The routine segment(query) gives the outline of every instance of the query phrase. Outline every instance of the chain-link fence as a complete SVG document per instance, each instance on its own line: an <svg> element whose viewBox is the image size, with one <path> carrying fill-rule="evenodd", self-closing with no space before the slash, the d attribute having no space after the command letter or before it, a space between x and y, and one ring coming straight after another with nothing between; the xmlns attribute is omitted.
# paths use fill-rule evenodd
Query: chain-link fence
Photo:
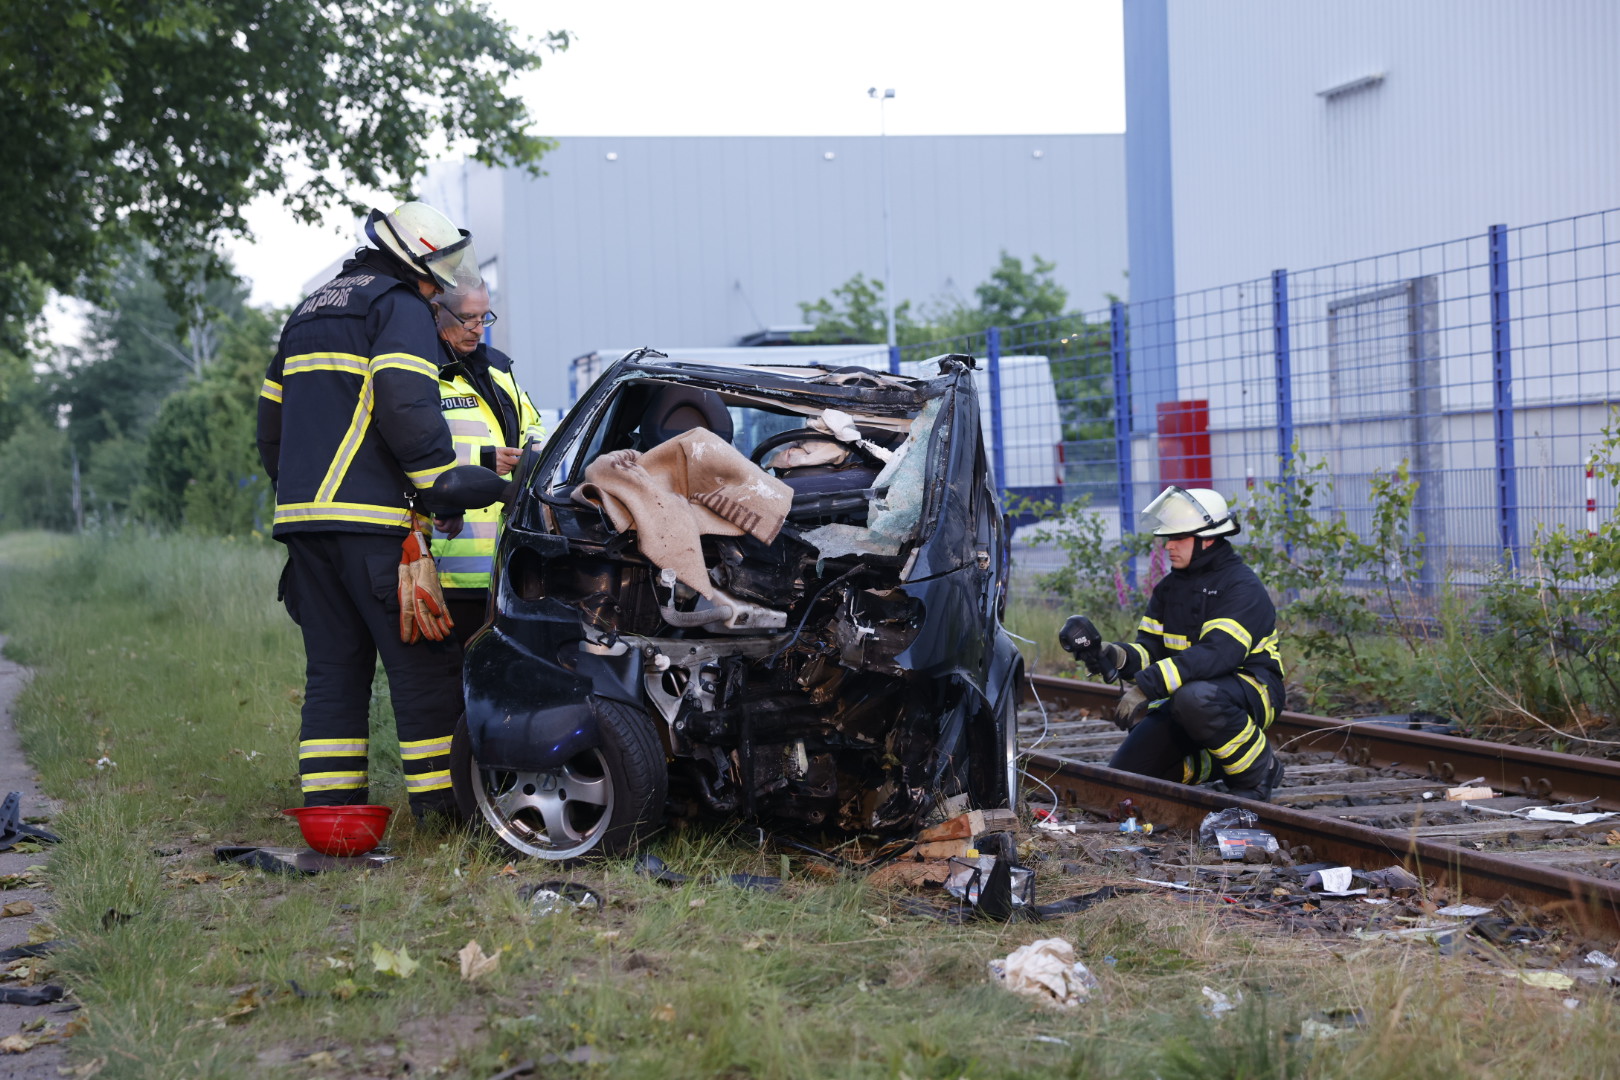
<svg viewBox="0 0 1620 1080"><path fill-rule="evenodd" d="M987 436L999 489L1060 502L1089 496L1092 506L1117 512L1122 531L1134 526L1134 511L1166 483L1213 487L1241 501L1245 490L1281 479L1296 454L1331 477L1331 498L1311 512L1340 514L1363 535L1372 525L1372 480L1405 464L1417 485L1412 525L1423 537L1425 581L1475 581L1509 558L1519 560L1538 531L1560 524L1583 530L1614 514L1613 490L1593 485L1588 463L1620 393L1620 209L1530 226L1491 226L1478 236L1301 271L1277 270L1266 278L896 350L890 366L910 372L927 356L959 351L981 358L980 382L989 406Z"/></svg>

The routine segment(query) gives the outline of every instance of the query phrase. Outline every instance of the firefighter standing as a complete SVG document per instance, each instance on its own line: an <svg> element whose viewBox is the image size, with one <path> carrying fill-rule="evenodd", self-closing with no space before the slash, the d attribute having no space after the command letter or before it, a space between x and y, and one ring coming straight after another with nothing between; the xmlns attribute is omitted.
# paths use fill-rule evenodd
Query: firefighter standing
<svg viewBox="0 0 1620 1080"><path fill-rule="evenodd" d="M441 416L437 383L439 346L429 299L445 288L472 284L478 271L469 236L431 206L407 202L388 215L374 209L364 228L374 247L360 249L334 279L309 296L286 321L259 400L258 439L261 460L276 489L273 535L289 552L280 593L304 636L306 677L299 750L300 777L305 806L367 803L370 689L379 655L387 672L411 808L417 816L454 812L447 758L452 727L461 710L460 647L454 640L402 644L398 589L402 541L412 528L415 498L456 462L450 434Z"/></svg>
<svg viewBox="0 0 1620 1080"><path fill-rule="evenodd" d="M479 464L503 476L510 475L520 457L523 442L544 438L538 412L516 382L509 356L482 342L482 332L496 321L486 285L481 283L469 289L449 289L437 303L437 323L449 359L439 371L440 402L460 464ZM437 518L432 550L439 569L439 580L455 624L454 634L463 645L484 623L502 503L485 508L469 511L460 519Z"/></svg>
<svg viewBox="0 0 1620 1080"><path fill-rule="evenodd" d="M1275 628L1276 610L1265 588L1227 539L1241 528L1224 499L1212 489L1167 487L1142 513L1141 528L1164 540L1173 570L1155 587L1133 644L1104 642L1089 618L1071 616L1060 633L1060 643L1092 672L1108 679L1133 680L1116 711L1116 724L1129 733L1109 764L1116 769L1193 784L1222 778L1231 794L1266 802L1285 771L1268 744L1265 732L1283 703L1283 673Z"/></svg>

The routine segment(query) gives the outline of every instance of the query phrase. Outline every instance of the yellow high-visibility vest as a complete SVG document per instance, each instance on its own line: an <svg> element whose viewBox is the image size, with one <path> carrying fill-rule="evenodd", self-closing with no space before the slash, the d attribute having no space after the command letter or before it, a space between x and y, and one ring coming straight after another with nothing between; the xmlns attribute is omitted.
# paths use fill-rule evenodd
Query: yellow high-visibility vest
<svg viewBox="0 0 1620 1080"><path fill-rule="evenodd" d="M497 503L485 508L465 512L461 534L452 539L435 530L431 546L438 568L442 589L490 589L493 556L504 504ZM450 430L459 465L480 464L482 448L505 446L498 414L492 404L483 400L469 380L462 375L441 373L439 382L443 416ZM544 431L537 411L510 372L490 366L488 376L510 397L516 407L522 440L543 438Z"/></svg>

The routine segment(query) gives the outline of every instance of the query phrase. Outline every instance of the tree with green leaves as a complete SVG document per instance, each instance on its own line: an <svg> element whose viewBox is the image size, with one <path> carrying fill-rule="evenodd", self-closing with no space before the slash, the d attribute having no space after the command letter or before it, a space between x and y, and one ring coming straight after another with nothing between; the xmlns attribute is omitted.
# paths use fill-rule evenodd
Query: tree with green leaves
<svg viewBox="0 0 1620 1080"><path fill-rule="evenodd" d="M1069 294L1053 277L1057 265L1034 254L1031 268L1026 269L1022 259L1003 251L986 281L975 287L976 307L954 298L936 303L919 319L912 317L910 299L896 304L896 339L903 345L919 344L963 335L978 334L993 326L1007 326L1055 318L1063 314ZM884 314L884 282L857 273L820 300L799 303L803 318L815 328L795 338L799 344L844 344L877 343L886 340L887 323Z"/></svg>
<svg viewBox="0 0 1620 1080"><path fill-rule="evenodd" d="M0 171L0 349L17 354L48 289L98 299L119 256L145 241L164 255L154 266L175 310L190 313L193 283L222 274L218 235L248 236L241 209L256 195L281 195L294 218L311 223L333 204L363 210L345 195L352 188L383 188L404 197L439 139L470 146L477 162L534 165L551 144L533 134L526 106L504 89L513 76L540 66L542 49L567 47L567 32L552 32L542 43L522 42L478 0L34 0L9 6L0 25L0 127L22 151L20 166Z"/></svg>
<svg viewBox="0 0 1620 1080"><path fill-rule="evenodd" d="M880 343L886 340L887 323L884 308L884 283L876 279L868 279L861 273L857 273L844 283L833 288L828 296L813 302L799 302L802 316L814 329L796 336L794 341L799 344L851 344ZM895 313L898 334L903 335L911 331L910 304L908 300L897 305Z"/></svg>

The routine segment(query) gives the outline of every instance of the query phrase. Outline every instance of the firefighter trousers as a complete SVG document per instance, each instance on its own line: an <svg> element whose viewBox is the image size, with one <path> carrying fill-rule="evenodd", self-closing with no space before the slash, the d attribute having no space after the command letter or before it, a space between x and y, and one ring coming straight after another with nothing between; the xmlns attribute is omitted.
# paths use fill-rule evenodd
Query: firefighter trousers
<svg viewBox="0 0 1620 1080"><path fill-rule="evenodd" d="M1194 784L1224 778L1231 787L1249 787L1270 768L1272 760L1265 732L1265 704L1252 686L1235 675L1184 683L1166 702L1150 710L1129 733L1109 763L1112 768L1178 782Z"/></svg>
<svg viewBox="0 0 1620 1080"><path fill-rule="evenodd" d="M462 709L461 648L455 640L404 645L399 638L397 584L401 539L379 534L312 532L284 536L289 557L281 589L289 613L302 630L306 654L306 681L299 746L299 771L305 806L360 804L369 802L368 775L371 689L379 656L387 675L407 793L415 815L454 811L448 758L451 735Z"/></svg>

